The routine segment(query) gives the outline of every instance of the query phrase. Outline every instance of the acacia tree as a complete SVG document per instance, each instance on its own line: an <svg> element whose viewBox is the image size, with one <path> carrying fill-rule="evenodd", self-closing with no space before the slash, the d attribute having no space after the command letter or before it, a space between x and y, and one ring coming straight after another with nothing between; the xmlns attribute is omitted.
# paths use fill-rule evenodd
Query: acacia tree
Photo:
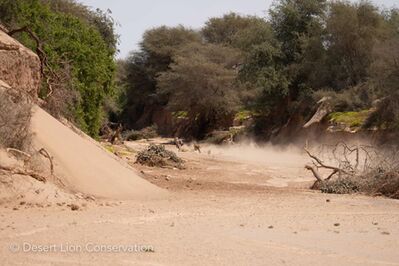
<svg viewBox="0 0 399 266"><path fill-rule="evenodd" d="M122 114L122 120L128 127L139 128L151 125L151 113L155 107L163 106L167 104L168 99L157 92L157 82L156 77L162 72L168 69L173 57L180 48L190 42L200 42L201 38L198 32L182 26L174 27L169 27L164 26L151 29L144 33L142 42L140 44L140 50L131 53L127 59L124 67L126 74L121 78L126 85L126 100ZM142 119L146 115L147 119Z"/></svg>
<svg viewBox="0 0 399 266"><path fill-rule="evenodd" d="M202 138L207 132L220 126L226 118L232 115L238 104L236 80L237 72L234 68L240 61L240 52L234 49L211 44L207 44L191 43L182 48L174 57L174 61L170 66L170 70L161 73L157 79L158 83L159 93L166 94L169 99L168 106L175 111L187 111L190 122L191 132L195 137Z"/></svg>
<svg viewBox="0 0 399 266"><path fill-rule="evenodd" d="M248 43L257 42L256 38L262 38L262 32L265 22L263 19L253 16L242 16L235 13L230 13L221 17L217 17L211 18L206 22L204 27L201 31L201 33L204 38L206 42L231 46L239 48L247 48L250 44ZM251 39L243 39L246 34ZM258 34L254 36L255 30Z"/></svg>

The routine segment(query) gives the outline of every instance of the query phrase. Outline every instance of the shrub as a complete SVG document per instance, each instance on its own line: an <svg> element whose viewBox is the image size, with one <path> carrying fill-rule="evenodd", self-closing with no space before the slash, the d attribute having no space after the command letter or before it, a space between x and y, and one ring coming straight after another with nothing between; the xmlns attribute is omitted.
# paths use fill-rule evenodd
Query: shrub
<svg viewBox="0 0 399 266"><path fill-rule="evenodd" d="M399 199L399 171L388 171L390 172L378 173L370 173L367 175L355 177L345 177L333 180L324 181L320 183L318 188L324 193L341 194L350 194L359 192L371 195L382 195L390 198Z"/></svg>
<svg viewBox="0 0 399 266"><path fill-rule="evenodd" d="M392 198L399 199L399 170L393 170L385 172L381 171L369 176L368 181L363 185L363 189L369 193L374 194L380 194Z"/></svg>
<svg viewBox="0 0 399 266"><path fill-rule="evenodd" d="M159 167L175 167L181 169L183 168L183 160L177 156L174 152L166 150L164 145L159 145L151 144L146 150L139 152L136 159L136 163L138 163L152 167L156 166Z"/></svg>
<svg viewBox="0 0 399 266"><path fill-rule="evenodd" d="M339 179L325 181L320 184L320 189L323 193L344 194L349 194L359 192L360 188L360 185L358 181L348 178L339 178Z"/></svg>
<svg viewBox="0 0 399 266"><path fill-rule="evenodd" d="M143 129L139 130L131 130L123 133L123 139L127 141L133 141L137 140L154 138L158 136L157 130L157 126L153 125L154 126L147 127Z"/></svg>
<svg viewBox="0 0 399 266"><path fill-rule="evenodd" d="M28 150L31 143L31 134L30 129L31 113L32 105L20 96L13 96L4 91L0 91L0 147L5 148L13 148L21 150Z"/></svg>
<svg viewBox="0 0 399 266"><path fill-rule="evenodd" d="M378 148L368 145L361 145L349 146L342 142L331 146L326 145L322 146L318 156L312 154L308 149L304 149L312 159L315 167L307 165L306 169L311 170L317 181L313 184L312 189L318 189L325 193L348 194L360 192L371 195L383 195L392 198L399 199L399 164L397 148L393 146L382 148ZM326 179L318 170L319 168L332 170L331 174Z"/></svg>
<svg viewBox="0 0 399 266"><path fill-rule="evenodd" d="M208 143L217 144L221 144L230 139L231 139L231 135L232 136L230 131L214 131L207 135L207 136L205 140Z"/></svg>

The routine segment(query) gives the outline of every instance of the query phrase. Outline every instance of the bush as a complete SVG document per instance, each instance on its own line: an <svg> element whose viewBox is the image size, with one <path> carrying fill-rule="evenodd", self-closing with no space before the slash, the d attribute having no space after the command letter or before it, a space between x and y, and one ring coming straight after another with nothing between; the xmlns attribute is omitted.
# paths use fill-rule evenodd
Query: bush
<svg viewBox="0 0 399 266"><path fill-rule="evenodd" d="M319 155L315 155L311 153L306 148L305 150L312 159L315 167L307 165L306 169L311 170L313 174L317 179L311 188L320 190L325 193L345 194L360 193L364 193L370 195L383 195L391 198L395 198L399 199L399 163L397 147L393 146L377 148L369 145L359 145L349 146L342 141L335 145L324 145L320 147ZM328 169L332 171L328 177L324 178L322 174L317 170L320 168Z"/></svg>
<svg viewBox="0 0 399 266"><path fill-rule="evenodd" d="M153 126L144 128L145 129L137 130L131 130L123 133L123 139L127 141L132 141L144 139L148 139L158 137L157 128L154 124Z"/></svg>
<svg viewBox="0 0 399 266"><path fill-rule="evenodd" d="M342 194L350 194L359 192L371 195L382 195L390 198L399 199L399 171L395 171L383 172L379 173L377 172L362 176L354 177L345 177L339 178L334 180L324 181L319 184L319 188L323 193Z"/></svg>
<svg viewBox="0 0 399 266"><path fill-rule="evenodd" d="M164 145L159 145L151 144L146 150L139 152L136 159L136 163L138 163L152 167L156 166L157 167L175 167L181 169L183 168L183 160L178 157L174 152L166 150Z"/></svg>
<svg viewBox="0 0 399 266"><path fill-rule="evenodd" d="M217 144L221 144L230 139L231 139L231 135L232 136L230 131L214 131L207 135L207 136L205 140L208 143Z"/></svg>
<svg viewBox="0 0 399 266"><path fill-rule="evenodd" d="M338 178L340 179L325 181L320 184L320 189L323 193L342 194L350 194L354 193L359 192L361 186L360 185L358 181L348 178Z"/></svg>
<svg viewBox="0 0 399 266"><path fill-rule="evenodd" d="M31 142L31 134L30 129L31 113L32 105L20 96L13 96L4 91L0 91L0 147L5 148L13 148L21 150L28 150L30 146Z"/></svg>
<svg viewBox="0 0 399 266"><path fill-rule="evenodd" d="M395 199L399 199L399 170L393 170L395 171L382 172L378 172L374 174L369 177L367 182L363 185L363 189L369 193L374 194L380 194Z"/></svg>
<svg viewBox="0 0 399 266"><path fill-rule="evenodd" d="M365 123L364 127L368 128L376 126L381 129L388 129L399 130L399 93L393 93L377 102L376 110L369 116Z"/></svg>
<svg viewBox="0 0 399 266"><path fill-rule="evenodd" d="M340 92L336 92L331 90L323 90L315 91L313 94L314 99L317 101L325 97L331 97L331 103L334 108L335 112L358 111L367 109L371 107L374 96L371 91L367 84L357 86L348 88L345 90Z"/></svg>

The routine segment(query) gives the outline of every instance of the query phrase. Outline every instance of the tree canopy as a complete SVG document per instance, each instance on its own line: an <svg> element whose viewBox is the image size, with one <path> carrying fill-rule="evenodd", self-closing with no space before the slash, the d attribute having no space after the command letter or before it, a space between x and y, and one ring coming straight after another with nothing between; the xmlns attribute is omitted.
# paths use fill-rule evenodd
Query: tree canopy
<svg viewBox="0 0 399 266"><path fill-rule="evenodd" d="M54 92L48 99L49 109L56 115L65 115L72 119L85 131L93 136L97 136L103 115L102 106L105 98L113 92L115 67L114 57L116 50L117 37L114 31L113 21L107 14L100 11L93 11L83 5L71 0L57 0L53 1L43 0L0 0L0 11L1 21L10 29L28 27L41 41L48 63L58 78L52 77L50 82L53 83ZM25 45L35 50L36 43L25 33L19 33L16 37ZM42 95L47 95L47 88L43 86ZM50 75L49 70L44 70Z"/></svg>
<svg viewBox="0 0 399 266"><path fill-rule="evenodd" d="M333 99L334 110L342 112L353 111L376 110L364 126L390 129L399 127L399 115L398 108L399 96L397 59L399 43L399 13L397 9L380 9L367 1L358 2L319 0L278 0L272 5L266 18L228 13L221 17L210 18L201 29L195 30L181 25L174 27L161 26L149 29L144 33L138 50L134 51L124 60L114 61L118 38L114 30L115 24L110 11L93 10L73 0L0 0L0 21L11 29L27 26L41 39L50 66L59 78L50 77L55 92L46 100L48 109L54 113L72 118L81 128L96 137L104 117L110 116L114 121L123 123L126 128L140 129L152 125L162 113L174 113L185 114L185 126L191 137L202 138L214 130L226 129L231 126L237 113L244 111L251 114L254 120L253 134L267 139L293 124L308 119L315 110L316 102L325 95ZM23 32L15 36L27 46L34 49L36 44ZM41 95L45 98L49 89L43 84ZM165 134L174 134L173 129Z"/></svg>

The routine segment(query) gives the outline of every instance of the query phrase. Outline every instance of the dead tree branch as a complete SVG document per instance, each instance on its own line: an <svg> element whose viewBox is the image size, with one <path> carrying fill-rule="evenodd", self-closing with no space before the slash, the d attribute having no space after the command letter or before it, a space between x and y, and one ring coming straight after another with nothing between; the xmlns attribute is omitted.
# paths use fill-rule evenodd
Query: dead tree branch
<svg viewBox="0 0 399 266"><path fill-rule="evenodd" d="M322 160L321 160L315 156L316 155L311 154L309 150L305 148L305 152L316 162L319 164L319 167L341 172L345 174L348 174L348 172L338 167L327 165L322 162Z"/></svg>
<svg viewBox="0 0 399 266"><path fill-rule="evenodd" d="M48 152L48 151L43 148L39 150L39 153L43 156L48 159L50 163L51 175L55 174L54 173L54 166L53 162L52 157Z"/></svg>
<svg viewBox="0 0 399 266"><path fill-rule="evenodd" d="M320 159L314 155L305 147L304 149L308 156L314 160L315 161L312 161L315 166L307 165L305 167L306 169L311 171L315 178L319 181L323 181L330 180L334 175L338 173L341 174L350 174L347 171L338 167L327 165ZM317 169L322 168L328 169L333 171L332 172L327 178L323 178Z"/></svg>
<svg viewBox="0 0 399 266"><path fill-rule="evenodd" d="M315 166L307 165L305 167L306 169L311 171L316 179L319 181L323 181L323 179L319 173L316 167Z"/></svg>
<svg viewBox="0 0 399 266"><path fill-rule="evenodd" d="M24 156L28 159L31 159L32 156L29 154L20 150L12 148L8 148L5 150L9 153L16 153Z"/></svg>
<svg viewBox="0 0 399 266"><path fill-rule="evenodd" d="M9 31L7 34L11 36L17 33L24 32L26 33L35 41L36 45L36 54L37 54L39 58L41 63L40 72L46 83L48 90L48 92L45 98L48 98L53 92L51 81L52 78L57 78L55 79L60 80L58 76L49 65L46 54L44 51L42 42L40 40L37 35L26 26L23 27L18 29L17 29ZM50 74L50 76L46 74L45 68Z"/></svg>
<svg viewBox="0 0 399 266"><path fill-rule="evenodd" d="M20 169L21 168L14 168L0 165L0 169L1 171L5 171L11 174L16 175L20 175L29 176L37 180L38 181L45 183L47 179L46 177L38 173L32 171Z"/></svg>

